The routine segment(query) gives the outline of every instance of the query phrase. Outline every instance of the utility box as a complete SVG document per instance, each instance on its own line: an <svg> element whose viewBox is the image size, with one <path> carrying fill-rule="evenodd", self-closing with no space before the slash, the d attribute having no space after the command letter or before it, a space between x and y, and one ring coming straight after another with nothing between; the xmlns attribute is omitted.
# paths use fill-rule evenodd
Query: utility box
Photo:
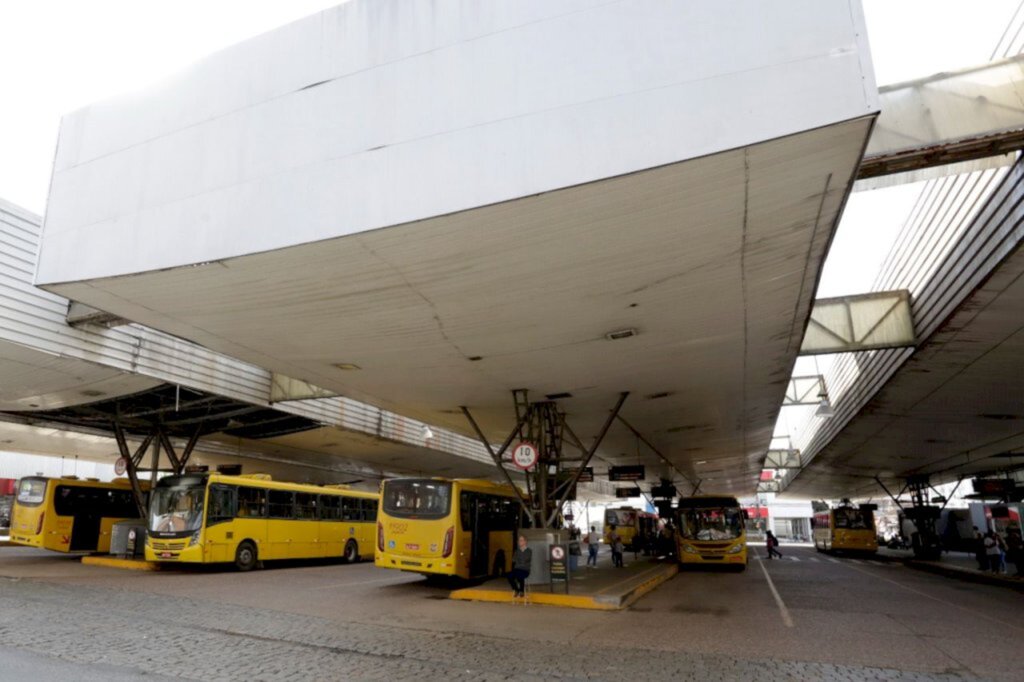
<svg viewBox="0 0 1024 682"><path fill-rule="evenodd" d="M548 559L550 546L555 544L568 546L570 539L570 533L568 529L523 529L518 532L527 538L528 546L532 551L532 561L530 574L526 580L527 584L533 585L542 584L549 584L551 579L550 570Z"/></svg>
<svg viewBox="0 0 1024 682"><path fill-rule="evenodd" d="M113 524L111 535L110 554L128 558L139 557L144 555L146 528L144 524L137 521L124 521Z"/></svg>

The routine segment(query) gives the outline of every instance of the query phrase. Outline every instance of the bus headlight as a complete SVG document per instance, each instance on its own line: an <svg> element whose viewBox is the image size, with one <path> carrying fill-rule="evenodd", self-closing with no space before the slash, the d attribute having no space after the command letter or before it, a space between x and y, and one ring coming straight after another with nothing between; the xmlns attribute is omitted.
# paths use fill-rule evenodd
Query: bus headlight
<svg viewBox="0 0 1024 682"><path fill-rule="evenodd" d="M195 531L189 538L187 546L192 546L198 544L200 537L201 529Z"/></svg>
<svg viewBox="0 0 1024 682"><path fill-rule="evenodd" d="M737 554L743 551L743 545L737 544L730 548L727 552L729 554Z"/></svg>
<svg viewBox="0 0 1024 682"><path fill-rule="evenodd" d="M700 552L696 548L691 545L687 544L682 544L682 548L685 553L697 554Z"/></svg>

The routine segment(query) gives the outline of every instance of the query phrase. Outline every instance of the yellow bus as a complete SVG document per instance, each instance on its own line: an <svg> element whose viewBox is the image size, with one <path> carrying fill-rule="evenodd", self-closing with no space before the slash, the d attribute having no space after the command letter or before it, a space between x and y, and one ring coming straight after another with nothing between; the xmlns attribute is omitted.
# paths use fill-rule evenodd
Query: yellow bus
<svg viewBox="0 0 1024 682"><path fill-rule="evenodd" d="M465 579L500 575L510 570L516 532L520 524L520 510L515 491L509 487L482 480L426 478L402 478L383 481L378 518L376 566L431 575L454 576Z"/></svg>
<svg viewBox="0 0 1024 682"><path fill-rule="evenodd" d="M627 550L639 550L644 548L646 539L655 537L658 530L658 518L656 514L630 507L622 507L620 508L606 508L605 513L604 538L606 543L611 543L611 529L615 529Z"/></svg>
<svg viewBox="0 0 1024 682"><path fill-rule="evenodd" d="M813 518L813 535L815 547L820 552L842 551L851 552L874 553L878 550L877 535L872 511L878 508L876 504L865 504L857 506L845 503L830 510L816 513Z"/></svg>
<svg viewBox="0 0 1024 682"><path fill-rule="evenodd" d="M681 498L678 503L676 536L678 561L685 565L727 565L744 571L748 560L744 512L736 498L731 496L708 495Z"/></svg>
<svg viewBox="0 0 1024 682"><path fill-rule="evenodd" d="M348 562L372 558L374 551L373 537L378 494L353 490L343 486L323 486L278 482L260 474L234 476L202 473L166 477L158 481L151 496L145 554L148 561L183 563L234 563L239 570L249 571L263 561L287 559L341 558Z"/></svg>
<svg viewBox="0 0 1024 682"><path fill-rule="evenodd" d="M12 543L62 552L109 552L113 524L120 521L138 519L139 514L128 479L119 479L112 482L102 482L97 479L26 477L19 480L12 509L10 539Z"/></svg>

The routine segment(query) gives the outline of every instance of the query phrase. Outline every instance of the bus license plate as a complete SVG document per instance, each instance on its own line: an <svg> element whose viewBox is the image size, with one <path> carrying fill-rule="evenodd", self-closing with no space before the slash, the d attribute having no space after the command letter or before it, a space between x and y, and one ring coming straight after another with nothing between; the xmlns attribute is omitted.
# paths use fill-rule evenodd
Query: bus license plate
<svg viewBox="0 0 1024 682"><path fill-rule="evenodd" d="M172 558L172 554L169 552L163 552L160 554L161 558Z"/></svg>

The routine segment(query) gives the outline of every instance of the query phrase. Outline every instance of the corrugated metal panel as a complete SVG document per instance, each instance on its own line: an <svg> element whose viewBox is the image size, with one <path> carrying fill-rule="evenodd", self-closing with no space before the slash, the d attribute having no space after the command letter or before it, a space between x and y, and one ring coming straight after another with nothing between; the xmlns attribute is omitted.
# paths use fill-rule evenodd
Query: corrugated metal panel
<svg viewBox="0 0 1024 682"><path fill-rule="evenodd" d="M1024 239L1024 161L1019 161L1009 170L989 170L930 183L922 193L895 246L884 264L875 285L877 289L907 287L914 294L913 313L919 338L925 342L964 301ZM816 429L806 428L794 444L802 450L804 467L829 444L913 354L914 349L893 349L843 356L825 373L835 411L835 418L819 421ZM799 475L799 470L792 470L784 480L784 485Z"/></svg>
<svg viewBox="0 0 1024 682"><path fill-rule="evenodd" d="M65 323L68 300L31 285L40 235L40 218L0 199L0 339L56 356L82 360L119 371L200 390L258 405L269 405L270 372L254 365L208 350L190 342L138 325L109 328L88 325L72 328ZM412 446L423 447L423 423L348 398L329 398L276 404L274 409L313 419L321 423ZM491 462L490 457L477 441L436 428L429 447L481 462Z"/></svg>

